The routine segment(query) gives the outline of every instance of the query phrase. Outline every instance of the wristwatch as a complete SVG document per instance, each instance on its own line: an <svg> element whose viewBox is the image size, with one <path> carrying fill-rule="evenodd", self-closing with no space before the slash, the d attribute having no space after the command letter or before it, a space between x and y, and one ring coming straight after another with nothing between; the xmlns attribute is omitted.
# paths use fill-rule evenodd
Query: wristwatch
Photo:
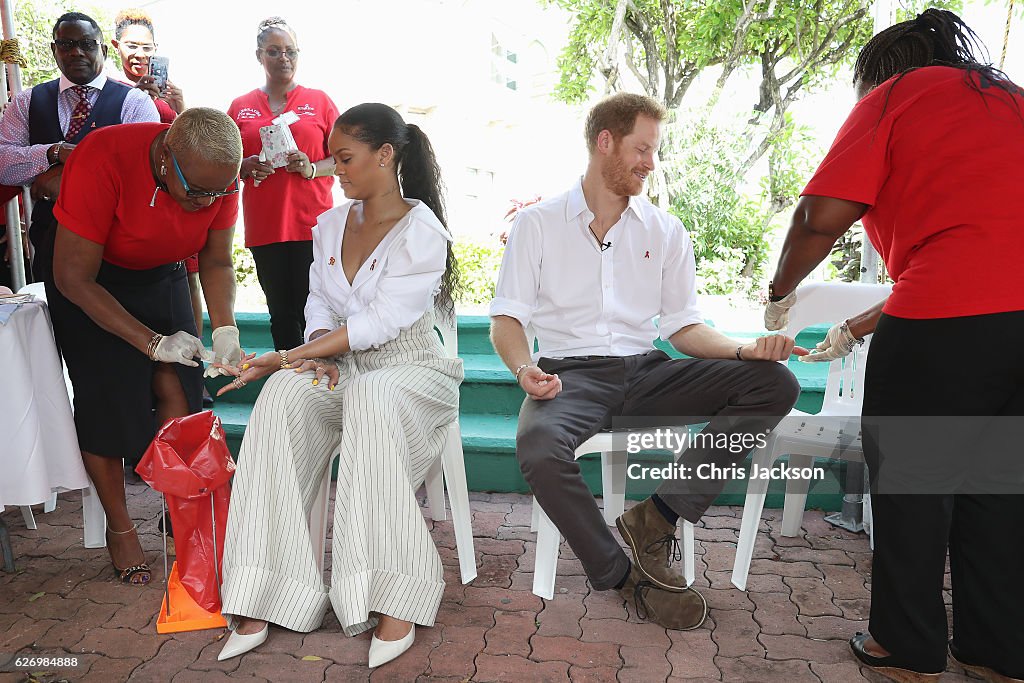
<svg viewBox="0 0 1024 683"><path fill-rule="evenodd" d="M63 141L55 143L47 150L47 160L51 166L56 165L60 163L60 149L64 146L64 142Z"/></svg>

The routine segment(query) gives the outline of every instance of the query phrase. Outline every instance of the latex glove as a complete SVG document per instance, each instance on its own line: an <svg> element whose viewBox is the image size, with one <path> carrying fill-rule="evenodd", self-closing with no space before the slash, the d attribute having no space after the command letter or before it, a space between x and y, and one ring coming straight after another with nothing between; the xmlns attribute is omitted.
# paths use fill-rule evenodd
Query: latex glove
<svg viewBox="0 0 1024 683"><path fill-rule="evenodd" d="M209 362L235 366L239 363L243 355L239 340L239 329L234 326L222 326L215 329L212 334L212 353L205 354L203 359ZM214 377L228 374L224 369L215 367L211 364L204 372L204 377Z"/></svg>
<svg viewBox="0 0 1024 683"><path fill-rule="evenodd" d="M799 357L800 362L829 362L847 356L856 345L863 343L863 340L857 338L851 333L847 324L843 322L835 325L829 329L824 340L815 347L809 354Z"/></svg>
<svg viewBox="0 0 1024 683"><path fill-rule="evenodd" d="M179 331L171 335L164 336L158 344L154 352L154 360L167 363L177 363L196 368L199 364L193 357L199 356L204 349L202 341L196 337L184 331Z"/></svg>
<svg viewBox="0 0 1024 683"><path fill-rule="evenodd" d="M789 317L789 311L795 304L797 300L795 290L779 301L768 303L765 309L764 316L764 324L766 329L772 331L783 329L788 325Z"/></svg>

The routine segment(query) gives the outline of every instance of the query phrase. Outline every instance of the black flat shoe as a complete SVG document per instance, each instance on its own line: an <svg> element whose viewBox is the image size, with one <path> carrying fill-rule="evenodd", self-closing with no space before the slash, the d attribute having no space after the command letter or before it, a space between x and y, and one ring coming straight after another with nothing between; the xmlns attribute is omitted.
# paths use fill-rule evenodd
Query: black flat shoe
<svg viewBox="0 0 1024 683"><path fill-rule="evenodd" d="M892 654L882 657L872 655L865 651L864 647L867 640L871 638L870 634L858 633L849 640L854 655L861 663L871 668L880 674L900 683L921 683L938 680L943 672L922 672L915 669L902 657Z"/></svg>
<svg viewBox="0 0 1024 683"><path fill-rule="evenodd" d="M949 646L949 651L953 659L967 671L982 678L989 683L1024 683L1024 679L1020 678L1012 678L993 669L964 657L955 646L951 640Z"/></svg>

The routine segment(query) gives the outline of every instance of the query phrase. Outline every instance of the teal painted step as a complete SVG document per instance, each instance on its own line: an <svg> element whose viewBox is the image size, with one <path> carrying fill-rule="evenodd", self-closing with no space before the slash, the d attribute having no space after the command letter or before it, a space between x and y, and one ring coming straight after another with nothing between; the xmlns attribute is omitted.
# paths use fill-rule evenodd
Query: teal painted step
<svg viewBox="0 0 1024 683"><path fill-rule="evenodd" d="M478 491L528 491L514 455L516 420L523 396L514 379L493 351L489 339L489 319L484 316L466 316L459 319L459 343L466 376L461 389L461 422L469 488ZM259 380L217 399L214 410L222 419L231 449L236 455L254 402L265 380ZM794 363L790 366L797 376L803 390L797 407L806 412L816 412L820 408L827 371L827 365ZM237 318L241 339L247 351L261 353L273 350L267 314L239 314ZM812 484L808 505L836 510L841 502L841 490L835 476L831 472L826 482ZM589 456L581 460L581 469L586 480L593 490L600 491L600 467L598 457ZM734 482L717 501L724 504L743 503L744 484ZM797 338L799 344L810 347L823 338L827 327L810 328ZM769 493L768 506L781 505L781 488L772 488ZM207 379L207 385L212 393L228 382L227 378ZM650 492L634 486L627 491L631 497L642 497ZM660 340L657 345L675 358L681 355ZM754 338L757 333L728 333L740 340ZM209 324L203 336L209 344Z"/></svg>

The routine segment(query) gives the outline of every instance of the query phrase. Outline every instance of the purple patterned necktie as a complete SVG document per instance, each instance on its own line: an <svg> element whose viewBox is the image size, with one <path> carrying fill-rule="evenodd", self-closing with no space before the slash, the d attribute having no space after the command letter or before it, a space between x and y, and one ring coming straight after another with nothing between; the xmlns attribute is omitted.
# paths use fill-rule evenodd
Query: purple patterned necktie
<svg viewBox="0 0 1024 683"><path fill-rule="evenodd" d="M66 140L73 140L83 128L92 110L92 105L88 98L88 94L91 88L89 86L77 85L71 88L79 98L72 113L65 137Z"/></svg>

